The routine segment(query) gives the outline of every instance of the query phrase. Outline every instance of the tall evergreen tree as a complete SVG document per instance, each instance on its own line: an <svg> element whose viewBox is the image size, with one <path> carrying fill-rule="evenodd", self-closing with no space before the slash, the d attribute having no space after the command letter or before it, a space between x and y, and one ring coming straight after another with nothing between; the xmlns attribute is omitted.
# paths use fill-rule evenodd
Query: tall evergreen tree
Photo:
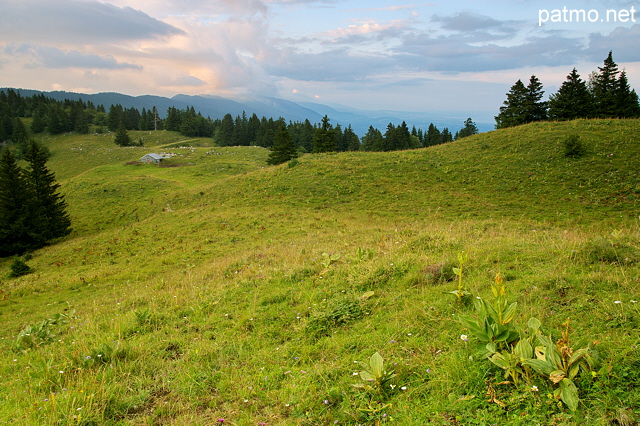
<svg viewBox="0 0 640 426"><path fill-rule="evenodd" d="M526 104L525 121L526 123L545 120L547 117L547 103L542 100L544 93L543 86L539 79L534 75L531 75L527 89Z"/></svg>
<svg viewBox="0 0 640 426"><path fill-rule="evenodd" d="M9 148L4 148L0 154L0 257L23 253L29 250L41 247L44 241L34 230L31 213L31 202L29 188L23 171L17 164L15 156L11 152Z"/></svg>
<svg viewBox="0 0 640 426"><path fill-rule="evenodd" d="M547 113L547 107L546 102L542 101L543 94L542 85L538 78L532 74L528 86L525 86L520 79L515 83L507 94L507 98L500 109L499 115L495 117L496 123L496 128L503 128L515 126L527 123L546 119Z"/></svg>
<svg viewBox="0 0 640 426"><path fill-rule="evenodd" d="M402 150L409 149L413 147L412 145L411 134L407 125L405 121L403 121L400 126L396 127L396 135L397 141L396 139L397 144L394 150Z"/></svg>
<svg viewBox="0 0 640 426"><path fill-rule="evenodd" d="M528 98L528 89L519 79L510 89L510 90L507 94L507 99L504 101L499 113L495 118L496 122L496 127L497 129L515 126L526 123L525 122L526 107Z"/></svg>
<svg viewBox="0 0 640 426"><path fill-rule="evenodd" d="M133 143L128 133L123 121L119 126L114 139L115 144L122 147L133 146Z"/></svg>
<svg viewBox="0 0 640 426"><path fill-rule="evenodd" d="M167 115L164 128L169 131L179 131L181 124L181 117L180 113L178 109L174 107L169 107L167 111Z"/></svg>
<svg viewBox="0 0 640 426"><path fill-rule="evenodd" d="M586 82L582 80L576 69L577 68L573 68L572 72L568 75L566 81L563 82L557 93L550 95L548 117L553 120L570 120L578 118L586 118L591 116L593 112L593 98L587 87Z"/></svg>
<svg viewBox="0 0 640 426"><path fill-rule="evenodd" d="M267 162L268 164L275 165L283 163L297 157L297 150L290 133L286 126L283 122L275 135L273 143Z"/></svg>
<svg viewBox="0 0 640 426"><path fill-rule="evenodd" d="M335 142L336 146L336 151L343 152L343 151L347 151L347 146L344 140L344 134L342 128L342 126L338 123L331 131L333 134L333 138Z"/></svg>
<svg viewBox="0 0 640 426"><path fill-rule="evenodd" d="M39 107L34 110L32 116L31 131L34 133L41 133L45 131L46 125L45 115L44 111L44 107Z"/></svg>
<svg viewBox="0 0 640 426"><path fill-rule="evenodd" d="M71 221L66 210L67 206L63 196L58 191L60 185L56 182L54 173L48 170L46 164L49 155L47 151L33 140L29 143L25 158L29 165L25 175L31 197L31 220L33 228L32 232L38 235L39 241L48 241L68 235L71 231Z"/></svg>
<svg viewBox="0 0 640 426"><path fill-rule="evenodd" d="M425 136L425 144L424 142L425 147L433 146L438 145L443 143L442 134L438 128L432 123L430 123Z"/></svg>
<svg viewBox="0 0 640 426"><path fill-rule="evenodd" d="M464 127L459 131L456 133L455 140L459 139L477 134L478 133L478 129L476 125L471 118L467 118L464 123Z"/></svg>
<svg viewBox="0 0 640 426"><path fill-rule="evenodd" d="M453 136L447 127L442 130L442 142L445 143L451 142L453 140Z"/></svg>
<svg viewBox="0 0 640 426"><path fill-rule="evenodd" d="M335 134L332 130L332 125L329 123L330 119L325 115L322 120L321 125L315 131L313 138L313 153L332 152L337 150L337 146L335 138Z"/></svg>
<svg viewBox="0 0 640 426"><path fill-rule="evenodd" d="M360 150L360 140L353 130L350 124L344 131L343 137L346 147L348 151L356 151Z"/></svg>
<svg viewBox="0 0 640 426"><path fill-rule="evenodd" d="M612 57L612 52L610 51L602 67L598 67L598 72L593 76L592 87L595 105L595 116L601 118L614 117L618 116L616 99L619 94L619 81L618 76L619 72L618 67Z"/></svg>
<svg viewBox="0 0 640 426"><path fill-rule="evenodd" d="M235 127L235 122L231 114L227 112L223 118L218 129L216 138L219 146L232 146L237 145L235 137L236 136Z"/></svg>
<svg viewBox="0 0 640 426"><path fill-rule="evenodd" d="M125 114L122 105L121 104L111 105L109 111L107 121L108 119L108 126L109 130L113 132L118 131L120 124L124 125L126 130Z"/></svg>
<svg viewBox="0 0 640 426"><path fill-rule="evenodd" d="M382 151L384 148L384 138L381 132L377 129L370 125L367 132L362 138L362 150L367 151Z"/></svg>
<svg viewBox="0 0 640 426"><path fill-rule="evenodd" d="M622 118L631 118L640 117L640 106L638 102L638 96L635 91L636 90L631 89L625 71L622 71L618 80L616 98L616 105L617 117Z"/></svg>

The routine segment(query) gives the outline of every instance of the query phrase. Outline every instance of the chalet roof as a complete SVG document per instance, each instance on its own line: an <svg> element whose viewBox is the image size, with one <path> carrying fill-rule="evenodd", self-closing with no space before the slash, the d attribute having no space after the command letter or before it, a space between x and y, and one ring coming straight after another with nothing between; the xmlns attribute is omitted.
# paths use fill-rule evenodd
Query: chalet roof
<svg viewBox="0 0 640 426"><path fill-rule="evenodd" d="M149 157L155 160L161 160L166 157L165 156L161 154L153 153L149 153L151 154L147 154L142 158L147 157Z"/></svg>

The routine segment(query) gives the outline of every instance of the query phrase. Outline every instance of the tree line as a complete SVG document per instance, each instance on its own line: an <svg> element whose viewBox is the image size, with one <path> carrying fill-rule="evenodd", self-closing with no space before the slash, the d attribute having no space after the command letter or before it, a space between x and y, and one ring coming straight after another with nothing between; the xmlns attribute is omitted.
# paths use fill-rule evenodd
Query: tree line
<svg viewBox="0 0 640 426"><path fill-rule="evenodd" d="M397 126L390 122L384 133L371 126L361 140L349 125L345 129L339 124L333 125L326 116L318 123L312 124L308 119L302 122L286 122L284 118L259 118L255 113L250 116L244 113L235 117L228 113L221 118L212 119L204 116L192 107L181 109L169 107L165 118L160 118L156 107L148 109L125 108L120 104L111 105L107 112L106 107L81 100L70 100L58 101L40 94L24 97L12 89L0 92L0 142L13 142L22 147L21 153L30 135L45 132L52 134L68 132L89 133L90 129L98 133L106 131L116 132L114 142L121 146L140 145L127 136L126 132L132 130L166 130L175 131L187 137L211 137L218 146L260 146L271 149L282 126L286 127L298 152L357 151L388 151L426 147L448 142L477 133L478 129L469 117L462 128L453 135L447 128L440 130L432 123L427 129L408 128L406 121ZM20 118L31 118L29 132Z"/></svg>
<svg viewBox="0 0 640 426"><path fill-rule="evenodd" d="M587 81L583 80L574 67L556 93L550 95L548 101L543 101L544 90L542 84L536 76L532 75L527 86L519 79L511 88L495 119L497 128L505 128L537 121L550 120L569 120L581 118L635 118L640 117L640 106L637 93L630 87L627 76L626 71L620 71L610 51L602 66L590 74Z"/></svg>

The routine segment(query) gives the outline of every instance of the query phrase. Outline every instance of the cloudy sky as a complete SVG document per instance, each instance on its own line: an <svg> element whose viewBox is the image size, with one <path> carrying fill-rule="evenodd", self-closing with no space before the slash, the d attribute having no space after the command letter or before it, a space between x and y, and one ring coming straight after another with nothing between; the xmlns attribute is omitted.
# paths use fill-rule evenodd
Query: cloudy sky
<svg viewBox="0 0 640 426"><path fill-rule="evenodd" d="M554 92L574 66L585 79L613 49L614 60L628 72L632 86L640 89L640 2L620 0L579 1L479 0L429 0L415 3L379 0L0 0L0 86L90 93L113 91L134 95L151 94L171 97L176 94L269 95L294 100L346 105L358 108L410 111L457 111L481 121L492 120L513 82L537 74L548 93ZM563 8L583 10L584 14L559 13Z"/></svg>

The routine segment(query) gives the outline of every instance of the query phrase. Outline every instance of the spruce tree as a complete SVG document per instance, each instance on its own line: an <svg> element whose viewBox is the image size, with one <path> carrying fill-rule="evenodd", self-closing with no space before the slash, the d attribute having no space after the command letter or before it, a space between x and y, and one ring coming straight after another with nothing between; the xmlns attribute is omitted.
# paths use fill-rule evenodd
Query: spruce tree
<svg viewBox="0 0 640 426"><path fill-rule="evenodd" d="M526 123L545 120L547 117L547 103L542 100L544 94L542 82L534 75L531 75L527 90L526 102L525 121Z"/></svg>
<svg viewBox="0 0 640 426"><path fill-rule="evenodd" d="M381 132L377 129L370 125L367 132L362 138L362 150L367 151L382 151L384 147L384 138Z"/></svg>
<svg viewBox="0 0 640 426"><path fill-rule="evenodd" d="M640 117L640 106L638 102L638 96L635 91L636 90L631 89L625 71L621 71L616 90L616 105L617 117L622 118L631 118Z"/></svg>
<svg viewBox="0 0 640 426"><path fill-rule="evenodd" d="M169 107L167 111L167 116L165 122L164 129L171 131L179 131L181 124L181 116L180 112L177 108L173 107Z"/></svg>
<svg viewBox="0 0 640 426"><path fill-rule="evenodd" d="M515 126L526 123L526 109L528 101L528 96L529 92L520 79L510 88L510 90L507 94L507 99L504 101L499 113L495 118L497 129Z"/></svg>
<svg viewBox="0 0 640 426"><path fill-rule="evenodd" d="M432 123L429 124L425 138L425 144L424 142L425 147L433 146L437 145L442 144L443 140L442 139L442 134L438 128Z"/></svg>
<svg viewBox="0 0 640 426"><path fill-rule="evenodd" d="M119 126L115 136L114 141L116 145L124 147L130 146L134 145L126 129L124 122L121 122Z"/></svg>
<svg viewBox="0 0 640 426"><path fill-rule="evenodd" d="M230 113L226 113L224 116L217 130L217 137L216 139L219 146L232 146L237 145L236 137L235 124L234 119Z"/></svg>
<svg viewBox="0 0 640 426"><path fill-rule="evenodd" d="M570 120L578 118L587 118L591 116L593 112L593 98L587 87L586 82L582 80L575 67L562 84L557 93L550 95L548 117L553 120Z"/></svg>
<svg viewBox="0 0 640 426"><path fill-rule="evenodd" d="M315 130L313 138L313 153L332 152L337 150L337 146L335 138L335 134L332 130L332 126L329 122L329 118L325 115L322 120L320 127Z"/></svg>
<svg viewBox="0 0 640 426"><path fill-rule="evenodd" d="M283 163L297 157L297 150L290 133L285 124L282 124L274 136L274 140L271 151L268 158L267 163L271 165L275 165Z"/></svg>
<svg viewBox="0 0 640 426"><path fill-rule="evenodd" d="M476 125L471 118L467 118L464 123L464 127L459 131L456 134L455 139L457 140L466 137L474 135L478 133L478 129Z"/></svg>
<svg viewBox="0 0 640 426"><path fill-rule="evenodd" d="M527 123L546 119L547 115L547 107L546 102L542 101L543 94L542 85L538 78L532 74L528 86L525 87L521 80L518 80L511 88L503 105L500 109L499 115L495 117L497 129L515 126Z"/></svg>
<svg viewBox="0 0 640 426"><path fill-rule="evenodd" d="M9 148L4 148L0 154L0 258L16 254L21 254L26 251L40 247L45 243L43 239L33 232L33 227L31 211L32 206L28 183L22 170L17 164L16 159Z"/></svg>
<svg viewBox="0 0 640 426"><path fill-rule="evenodd" d="M46 125L45 115L44 110L43 112L44 107L39 107L34 110L32 117L31 130L34 133L41 133L45 131Z"/></svg>
<svg viewBox="0 0 640 426"><path fill-rule="evenodd" d="M598 67L599 72L594 73L592 84L594 100L595 103L594 108L596 117L601 118L618 117L616 97L619 96L619 81L618 76L619 72L617 64L613 60L611 50L602 67Z"/></svg>
<svg viewBox="0 0 640 426"><path fill-rule="evenodd" d="M343 136L347 150L352 151L356 151L360 150L360 139L355 133L350 124L345 130Z"/></svg>
<svg viewBox="0 0 640 426"><path fill-rule="evenodd" d="M449 130L448 128L444 128L442 132L442 142L445 143L453 141L453 136Z"/></svg>
<svg viewBox="0 0 640 426"><path fill-rule="evenodd" d="M41 241L48 241L68 235L71 231L71 221L66 210L67 206L63 196L58 191L60 185L56 182L54 174L46 166L49 154L45 149L32 140L29 144L24 157L29 166L25 173L26 181L29 187L31 210L32 233L38 236Z"/></svg>

